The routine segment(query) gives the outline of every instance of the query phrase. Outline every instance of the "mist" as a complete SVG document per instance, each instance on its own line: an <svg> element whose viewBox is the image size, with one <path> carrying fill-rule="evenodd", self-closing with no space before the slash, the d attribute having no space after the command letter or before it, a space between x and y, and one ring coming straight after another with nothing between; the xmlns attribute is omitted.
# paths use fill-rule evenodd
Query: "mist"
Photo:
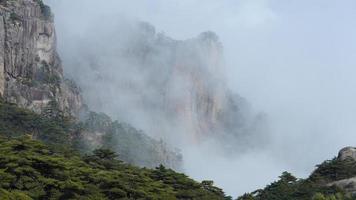
<svg viewBox="0 0 356 200"><path fill-rule="evenodd" d="M337 151L343 146L355 146L356 93L355 89L356 59L356 2L351 0L338 1L324 0L309 1L305 0L284 1L272 0L223 0L219 1L207 0L184 0L124 1L108 0L104 1L84 0L47 0L55 15L59 52L69 77L73 73L81 73L82 68L75 68L77 52L81 50L95 54L95 47L101 51L100 55L111 55L114 47L94 41L95 37L107 37L106 41L110 42L110 37L118 37L112 33L120 35L122 44L129 42L123 39L131 37L129 29L135 29L131 22L144 21L153 25L157 32L178 40L184 40L197 37L201 32L211 30L219 37L224 49L224 71L227 87L247 100L255 113L262 112L267 116L269 130L263 135L257 135L248 146L247 150L237 154L232 157L211 148L215 141L206 141L197 148L184 144L184 138L176 138L173 133L162 138L171 143L179 140L177 145L183 152L185 173L198 180L212 179L230 195L236 196L260 188L274 180L284 171L289 171L301 178L308 176L317 164L336 155ZM151 122L145 117L136 117L144 112L134 104L129 104L134 106L124 109L112 106L97 108L115 118L126 121L156 137L155 131L149 131ZM143 79L150 77L128 69L126 75L112 74L112 80ZM185 132L180 125L166 122L161 132L169 132L174 126L175 132ZM114 92L108 92L105 98L115 99L119 95ZM132 96L125 100L125 94L121 94L121 101L132 102ZM166 116L161 113L155 113L160 117L153 120L165 120ZM107 63L106 67L115 67L107 60L108 56L101 58ZM92 88L99 84L88 82L87 87ZM149 97L155 94L154 90L146 92ZM126 28L117 32L116 25ZM91 80L91 77L83 77L80 81ZM122 65L123 70L132 62ZM92 90L92 95L96 95L96 90ZM87 102L94 105L98 102ZM141 84L138 89L146 86Z"/></svg>

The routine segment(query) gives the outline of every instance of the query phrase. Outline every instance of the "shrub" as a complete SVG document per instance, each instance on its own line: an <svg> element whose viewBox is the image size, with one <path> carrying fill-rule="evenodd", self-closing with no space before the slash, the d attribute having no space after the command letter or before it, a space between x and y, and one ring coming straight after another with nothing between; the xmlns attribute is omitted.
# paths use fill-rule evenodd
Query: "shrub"
<svg viewBox="0 0 356 200"><path fill-rule="evenodd" d="M37 0L37 2L39 5L41 9L41 11L43 15L45 18L45 19L49 19L52 15L50 7L44 4L45 3L41 0Z"/></svg>

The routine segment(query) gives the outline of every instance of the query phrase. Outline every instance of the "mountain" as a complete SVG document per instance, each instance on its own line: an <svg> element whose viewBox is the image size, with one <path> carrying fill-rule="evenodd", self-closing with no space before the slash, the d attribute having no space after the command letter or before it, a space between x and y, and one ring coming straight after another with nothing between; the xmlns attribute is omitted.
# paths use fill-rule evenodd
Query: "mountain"
<svg viewBox="0 0 356 200"><path fill-rule="evenodd" d="M238 198L238 200L300 200L351 200L356 199L356 154L356 148L352 147L346 147L339 151L339 155L331 160L325 161L319 165L316 166L316 168L308 178L304 179L297 179L292 174L285 172L280 176L278 181L274 182L262 189L257 190L251 193L248 193Z"/></svg>
<svg viewBox="0 0 356 200"><path fill-rule="evenodd" d="M144 166L153 168L161 164L174 169L181 169L182 161L181 155L176 149L168 147L163 141L153 139L128 124L112 120L104 114L91 112L89 108L85 105L85 101L82 97L80 89L73 80L65 78L62 64L57 51L56 35L53 16L49 7L40 0L0 0L0 94L2 98L1 108L3 123L4 134L8 136L18 136L25 133L30 134L33 138L52 143L60 142L76 145L82 153L89 152L95 148L106 147L116 150L124 161L140 166ZM15 107L12 104L31 111L22 110ZM51 134L55 138L49 138L47 134ZM10 126L12 131L5 131ZM15 130L17 125L21 131ZM55 134L63 134L62 138ZM55 121L48 123L49 119ZM19 121L13 122L14 118ZM21 121L27 124L19 123Z"/></svg>
<svg viewBox="0 0 356 200"><path fill-rule="evenodd" d="M63 69L58 55L56 49L56 38L54 25L52 16L49 8L39 1L38 2L25 0L17 1L10 1L2 0L0 6L0 73L0 93L5 100L16 104L22 107L31 109L39 113L45 108L52 99L58 102L60 109L74 115L77 114L82 106L83 102L77 87L63 77Z"/></svg>
<svg viewBox="0 0 356 200"><path fill-rule="evenodd" d="M266 137L267 129L265 125L265 115L253 113L246 100L229 90L225 76L223 52L223 47L217 35L212 32L204 32L193 38L185 40L176 40L156 31L155 27L148 23L125 19L116 19L106 23L92 21L93 26L83 30L83 34L61 33L64 45L61 50L68 75L75 79L82 89L88 104L93 110L106 113L116 119L129 122L156 138L162 138L173 145L183 146L199 144L207 140L219 141L217 146L233 151L246 149L252 142L256 143Z"/></svg>

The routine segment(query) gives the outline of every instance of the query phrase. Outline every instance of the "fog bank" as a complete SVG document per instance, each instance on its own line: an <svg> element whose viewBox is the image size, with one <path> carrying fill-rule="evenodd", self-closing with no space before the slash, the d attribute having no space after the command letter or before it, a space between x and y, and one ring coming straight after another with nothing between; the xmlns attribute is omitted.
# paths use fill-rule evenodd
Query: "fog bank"
<svg viewBox="0 0 356 200"><path fill-rule="evenodd" d="M355 79L356 69L356 24L355 19L356 1L346 0L341 2L317 0L312 2L305 0L300 1L256 0L251 1L243 0L238 1L226 0L218 1L208 0L204 1L194 0L167 1L163 0L145 1L132 0L128 1L60 0L46 0L52 7L56 17L58 44L65 67L72 58L65 52L70 52L72 39L95 37L96 31L86 32L93 24L97 26L98 33L111 31L105 29L114 25L122 18L126 21L143 20L152 24L161 32L176 39L184 39L191 38L206 30L214 31L219 37L224 47L227 79L229 88L247 99L254 109L267 114L271 134L264 144L267 148L251 150L233 159L222 157L220 153L205 155L205 145L198 151L187 148L183 152L186 162L186 170L189 176L200 179L212 179L228 193L235 196L263 186L275 179L283 171L287 170L303 178L310 173L314 165L326 159L333 157L342 146L356 145L355 131L356 105ZM119 32L115 34L125 34L125 32Z"/></svg>

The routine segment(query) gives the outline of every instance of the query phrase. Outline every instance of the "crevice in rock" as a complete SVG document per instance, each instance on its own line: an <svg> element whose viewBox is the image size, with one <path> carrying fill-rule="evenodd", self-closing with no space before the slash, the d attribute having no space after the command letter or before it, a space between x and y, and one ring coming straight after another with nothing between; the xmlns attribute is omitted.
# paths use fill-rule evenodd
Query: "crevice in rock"
<svg viewBox="0 0 356 200"><path fill-rule="evenodd" d="M6 68L6 59L5 52L6 48L7 34L7 26L4 14L2 17L3 21L4 31L4 40L2 45L4 46L4 53L3 57L4 55L3 60L4 72L5 74Z"/></svg>

